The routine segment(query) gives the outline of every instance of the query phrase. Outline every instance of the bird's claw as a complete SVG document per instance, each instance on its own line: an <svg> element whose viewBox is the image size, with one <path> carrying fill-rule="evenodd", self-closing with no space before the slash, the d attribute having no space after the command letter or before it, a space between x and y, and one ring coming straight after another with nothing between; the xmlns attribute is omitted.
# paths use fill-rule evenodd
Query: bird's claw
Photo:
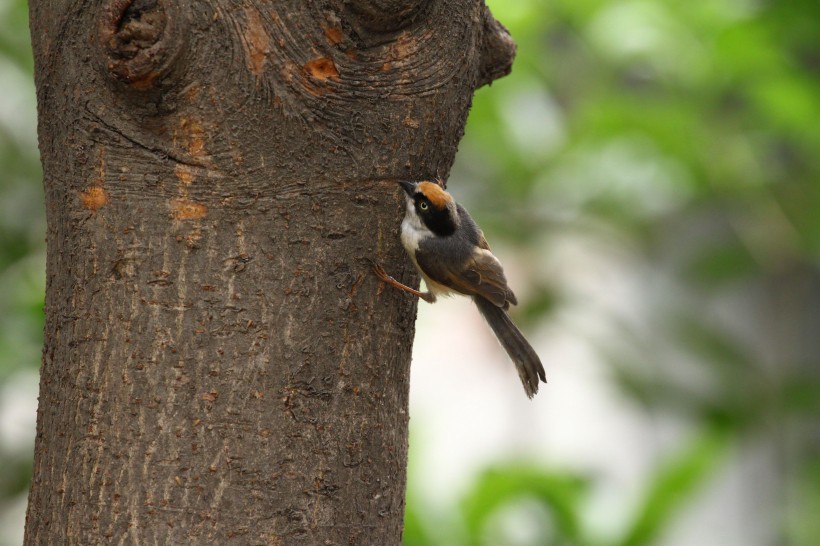
<svg viewBox="0 0 820 546"><path fill-rule="evenodd" d="M377 277L383 281L386 281L390 276L386 272L382 266L376 263L372 263L372 269L374 273Z"/></svg>

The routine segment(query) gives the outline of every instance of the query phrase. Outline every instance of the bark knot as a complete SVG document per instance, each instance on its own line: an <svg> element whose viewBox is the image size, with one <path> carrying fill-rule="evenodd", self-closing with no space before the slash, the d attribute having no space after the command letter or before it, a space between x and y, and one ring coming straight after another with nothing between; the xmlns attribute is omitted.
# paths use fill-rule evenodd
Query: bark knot
<svg viewBox="0 0 820 546"><path fill-rule="evenodd" d="M183 45L182 33L165 5L165 0L108 0L102 12L100 34L102 45L106 54L106 69L119 80L138 90L145 90L153 87L158 80L170 71Z"/></svg>
<svg viewBox="0 0 820 546"><path fill-rule="evenodd" d="M482 13L482 24L483 36L480 47L480 63L476 89L510 73L516 53L517 47L508 30L499 22L495 19L485 4Z"/></svg>

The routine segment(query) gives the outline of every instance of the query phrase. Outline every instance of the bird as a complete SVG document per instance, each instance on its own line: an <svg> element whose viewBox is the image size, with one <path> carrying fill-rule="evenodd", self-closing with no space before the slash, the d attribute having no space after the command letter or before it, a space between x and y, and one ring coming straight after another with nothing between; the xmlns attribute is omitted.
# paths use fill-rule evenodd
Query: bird
<svg viewBox="0 0 820 546"><path fill-rule="evenodd" d="M527 396L531 398L538 392L539 381L546 383L545 370L538 355L508 315L509 306L517 304L516 296L508 285L501 263L492 252L482 231L466 210L445 190L441 181L428 181L397 180L405 194L406 212L401 225L401 241L411 260L425 282L428 292L422 292L397 281L378 264L373 265L374 274L384 283L409 293L431 304L435 302L438 296L463 295L471 297L480 312L515 365Z"/></svg>

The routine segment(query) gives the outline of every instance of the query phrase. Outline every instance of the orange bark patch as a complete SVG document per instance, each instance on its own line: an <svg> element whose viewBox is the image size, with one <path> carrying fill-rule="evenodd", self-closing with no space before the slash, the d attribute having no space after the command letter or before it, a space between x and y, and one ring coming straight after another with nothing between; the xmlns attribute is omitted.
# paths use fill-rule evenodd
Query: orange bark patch
<svg viewBox="0 0 820 546"><path fill-rule="evenodd" d="M340 43L343 39L343 34L341 28L333 26L330 26L325 28L324 32L325 36L331 45L336 45Z"/></svg>
<svg viewBox="0 0 820 546"><path fill-rule="evenodd" d="M195 157L201 157L205 156L205 141L206 133L205 129L200 121L194 118L181 117L179 123L179 129L175 136L181 138L189 153Z"/></svg>
<svg viewBox="0 0 820 546"><path fill-rule="evenodd" d="M248 69L257 76L261 76L267 60L267 56L270 52L270 37L265 28L259 13L256 9L253 9L246 6L244 10L247 23L244 33L244 38L243 43L246 50Z"/></svg>
<svg viewBox="0 0 820 546"><path fill-rule="evenodd" d="M392 44L391 44L388 55L392 60L401 60L415 55L418 49L418 43L415 37L410 32L402 32Z"/></svg>
<svg viewBox="0 0 820 546"><path fill-rule="evenodd" d="M315 80L323 81L329 79L338 79L339 73L333 61L330 58L322 57L310 61L303 66L305 73Z"/></svg>
<svg viewBox="0 0 820 546"><path fill-rule="evenodd" d="M104 189L104 185L106 176L106 164L105 157L106 149L102 146L99 150L99 162L96 171L96 180L83 191L80 194L80 199L82 206L88 210L95 211L105 205L108 201L108 197L107 193Z"/></svg>
<svg viewBox="0 0 820 546"><path fill-rule="evenodd" d="M95 211L105 205L108 201L108 196L104 189L100 186L92 186L80 193L80 199L82 204L85 209Z"/></svg>
<svg viewBox="0 0 820 546"><path fill-rule="evenodd" d="M207 213L207 207L201 204L196 203L183 199L178 199L171 201L171 212L173 217L178 220L194 220L203 218Z"/></svg>
<svg viewBox="0 0 820 546"><path fill-rule="evenodd" d="M195 82L189 86L184 92L184 96L188 101L193 101L199 96L200 88Z"/></svg>
<svg viewBox="0 0 820 546"><path fill-rule="evenodd" d="M194 179L194 175L191 168L185 165L181 164L177 164L174 170L175 174L182 184L186 185L190 185Z"/></svg>
<svg viewBox="0 0 820 546"><path fill-rule="evenodd" d="M453 200L449 193L445 191L437 184L433 182L423 182L418 185L419 190L427 197L433 206L439 209L444 209Z"/></svg>
<svg viewBox="0 0 820 546"><path fill-rule="evenodd" d="M156 80L161 74L157 71L151 71L139 78L129 80L129 82L135 89L140 90L145 90L151 88Z"/></svg>

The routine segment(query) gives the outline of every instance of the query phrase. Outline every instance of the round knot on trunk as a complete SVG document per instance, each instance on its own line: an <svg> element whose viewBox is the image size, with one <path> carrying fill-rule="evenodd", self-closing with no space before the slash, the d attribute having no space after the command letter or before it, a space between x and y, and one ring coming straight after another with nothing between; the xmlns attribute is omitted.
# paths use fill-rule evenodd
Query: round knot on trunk
<svg viewBox="0 0 820 546"><path fill-rule="evenodd" d="M183 25L178 24L171 7L163 0L108 0L103 10L100 34L102 45L105 53L106 69L117 79L138 90L145 90L156 86L162 78L171 71L184 44Z"/></svg>
<svg viewBox="0 0 820 546"><path fill-rule="evenodd" d="M508 30L499 22L495 19L485 4L482 9L482 37L480 45L480 55L478 76L476 89L510 73L516 53L517 47Z"/></svg>

